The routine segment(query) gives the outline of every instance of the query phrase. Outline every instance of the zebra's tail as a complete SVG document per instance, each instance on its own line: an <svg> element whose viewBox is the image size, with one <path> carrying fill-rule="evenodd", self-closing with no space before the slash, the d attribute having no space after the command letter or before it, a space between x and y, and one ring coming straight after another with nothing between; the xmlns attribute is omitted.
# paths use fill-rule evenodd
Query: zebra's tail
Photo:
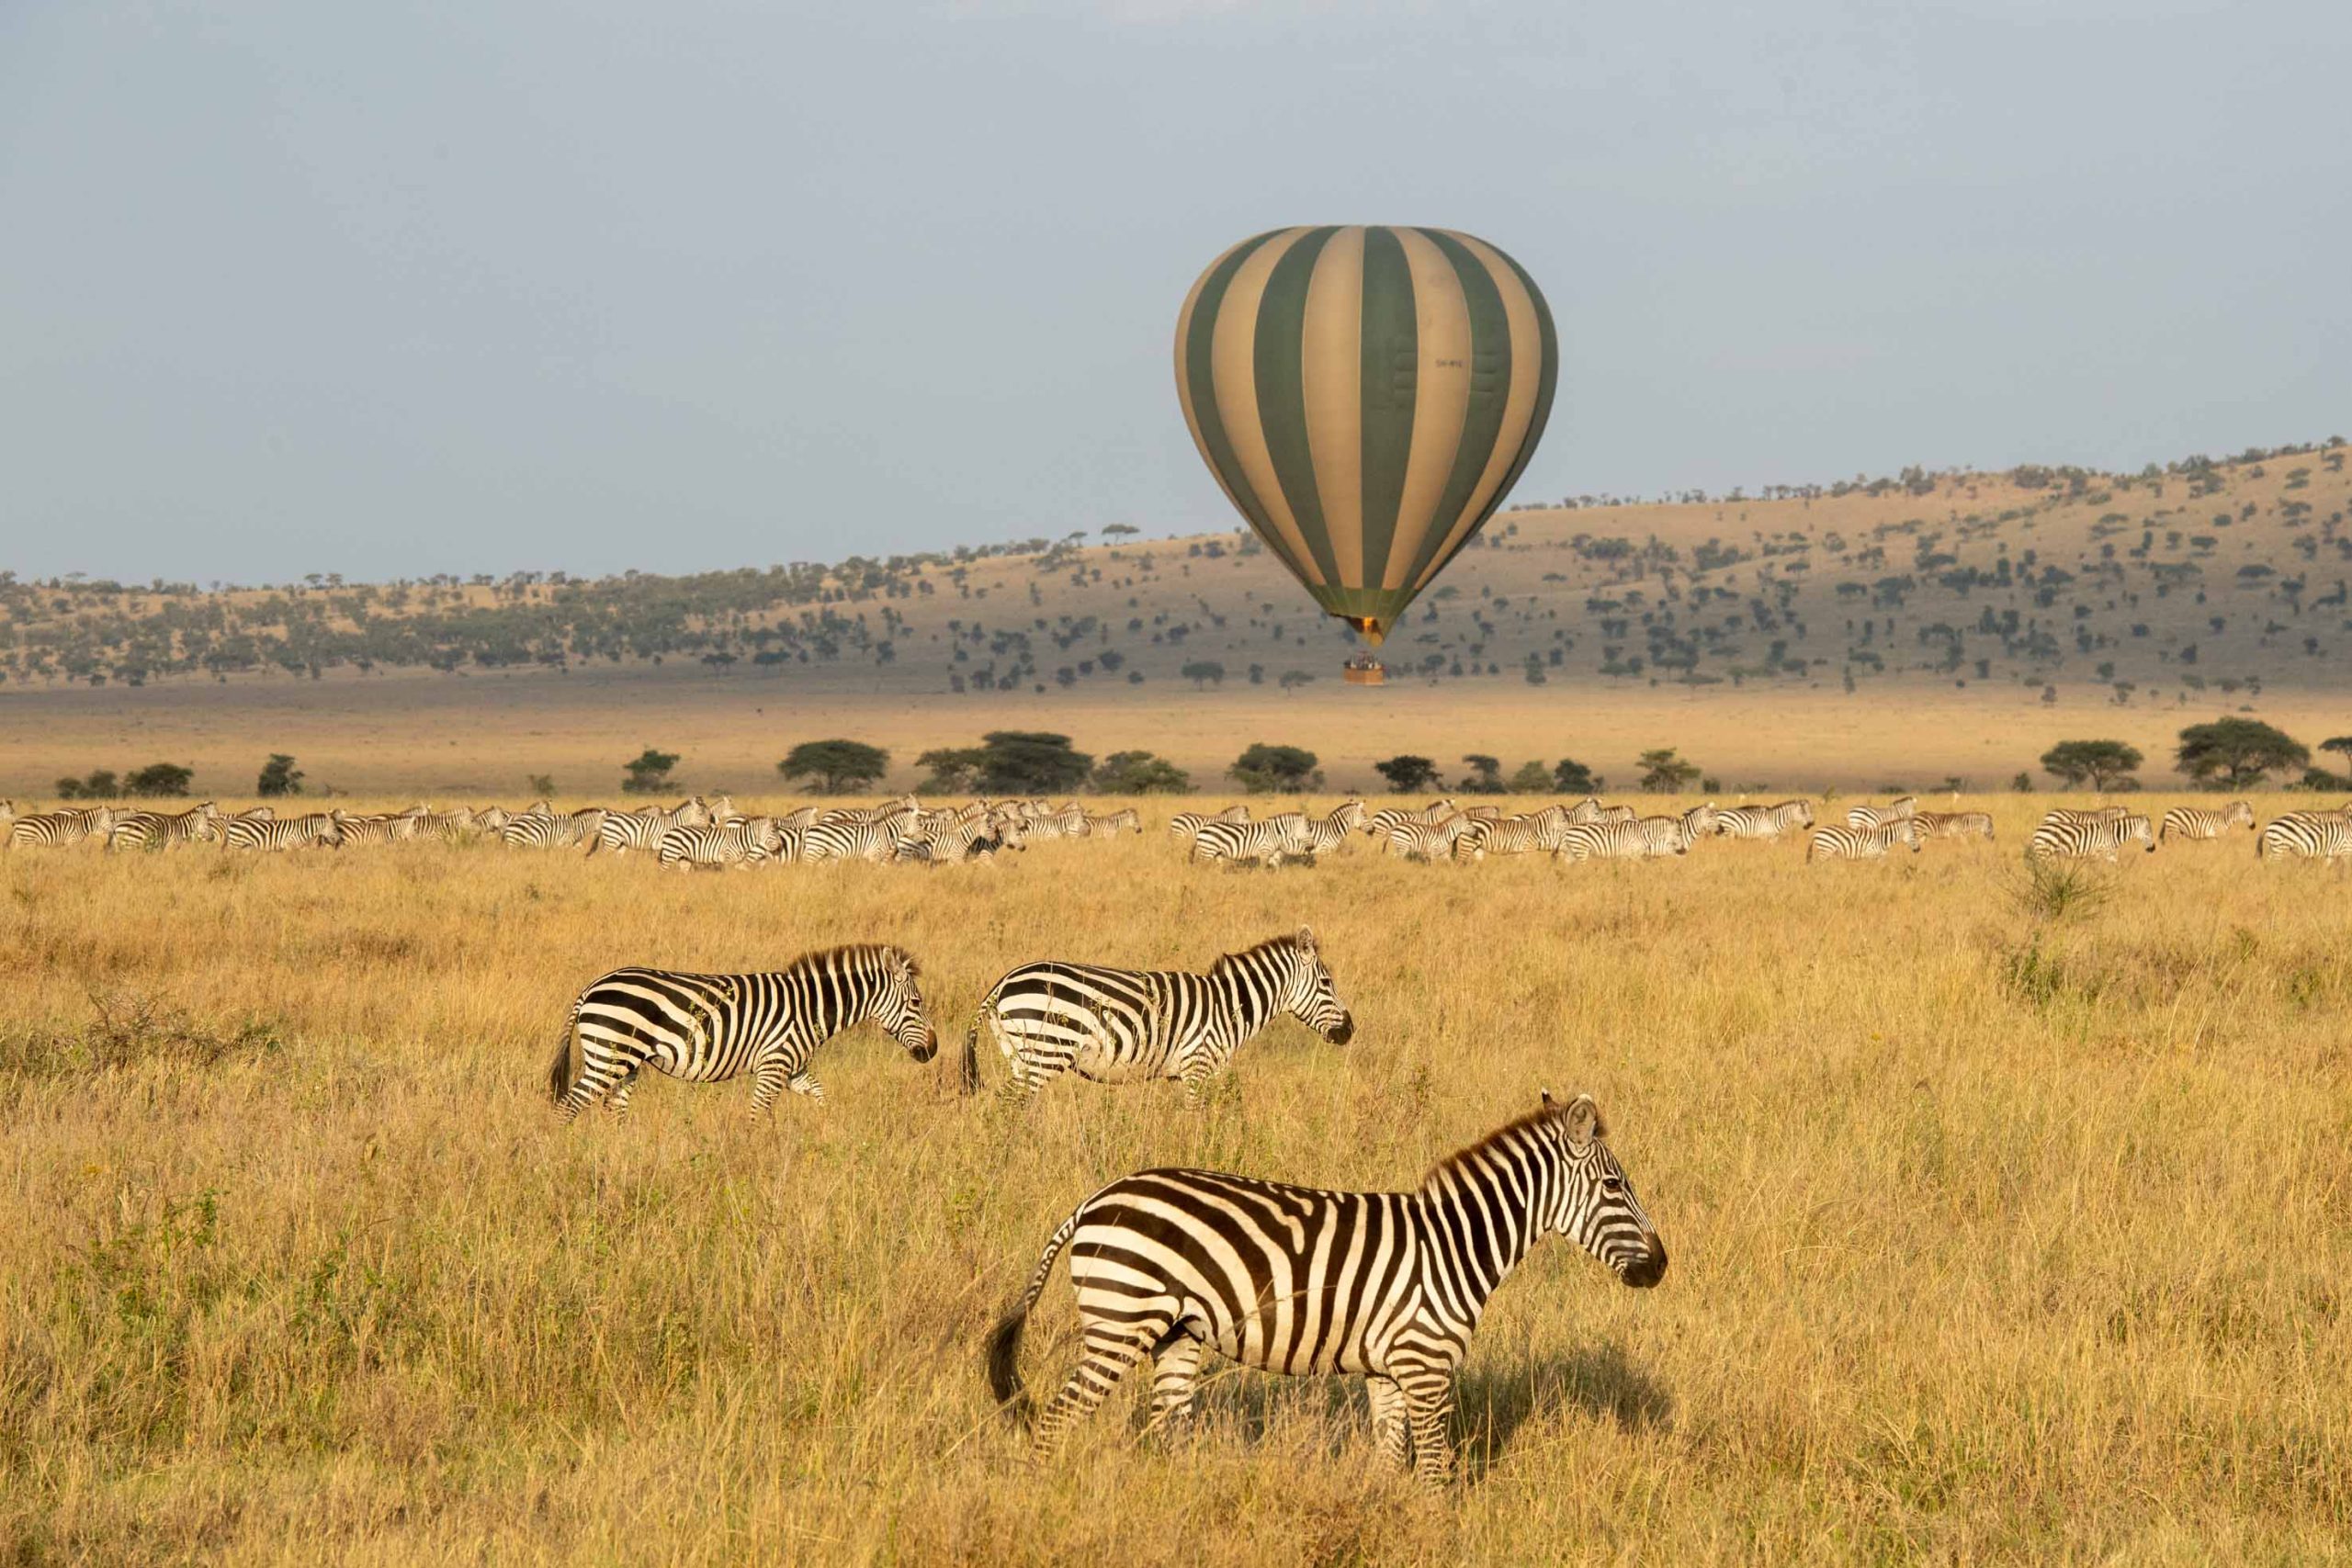
<svg viewBox="0 0 2352 1568"><path fill-rule="evenodd" d="M969 1096L977 1093L980 1086L980 1079L978 1055L978 1019L977 1014L967 1031L962 1051L960 1073L960 1088L963 1094Z"/></svg>
<svg viewBox="0 0 2352 1568"><path fill-rule="evenodd" d="M571 1088L574 1076L574 1063L578 1039L578 1008L576 1002L569 1014L548 1070L548 1089L551 1103L560 1105Z"/></svg>
<svg viewBox="0 0 2352 1568"><path fill-rule="evenodd" d="M1033 1422L1035 1413L1019 1373L1018 1358L1026 1319L1042 1291L1052 1266L1074 1233L1087 1204L1080 1204L1050 1237L1019 1304L995 1325L986 1344L986 1372L992 1398L1023 1429Z"/></svg>

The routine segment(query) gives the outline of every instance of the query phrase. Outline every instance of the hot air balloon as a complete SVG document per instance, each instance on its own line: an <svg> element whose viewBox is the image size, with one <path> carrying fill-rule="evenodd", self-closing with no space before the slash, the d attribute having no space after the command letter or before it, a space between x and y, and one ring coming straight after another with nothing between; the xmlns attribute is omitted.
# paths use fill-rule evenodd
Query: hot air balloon
<svg viewBox="0 0 2352 1568"><path fill-rule="evenodd" d="M1193 285L1178 320L1174 358L1179 397L1196 446L1235 507L1320 605L1377 648L1408 606L1496 510L1531 457L1549 418L1557 376L1557 341L1548 308L1530 276L1503 252L1466 233L1407 226L1283 228L1243 241L1216 259Z"/></svg>

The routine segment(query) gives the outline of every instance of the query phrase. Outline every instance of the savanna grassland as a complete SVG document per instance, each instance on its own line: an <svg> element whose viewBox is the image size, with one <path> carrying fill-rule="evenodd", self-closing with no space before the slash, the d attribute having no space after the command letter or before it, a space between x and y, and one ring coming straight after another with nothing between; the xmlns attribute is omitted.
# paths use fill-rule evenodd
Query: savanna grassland
<svg viewBox="0 0 2352 1568"><path fill-rule="evenodd" d="M1998 846L1939 844L1894 863L1805 867L1797 845L1702 844L1688 860L1637 867L1404 866L1356 852L1278 874L1193 872L1147 801L1142 838L1045 845L990 868L793 868L687 877L630 861L424 844L233 862L213 854L10 853L1 864L0 1538L11 1561L1133 1562L1158 1563L1941 1561L2313 1562L2352 1553L2352 883L2312 866L2257 865L2249 839L2133 856L2069 909L2032 897L2017 855L2037 798L1998 797ZM1123 1393L1053 1469L1033 1472L982 1389L979 1342L1065 1213L1105 1178L1149 1164L1201 1164L1326 1185L1394 1186L1534 1102L1541 1089L1591 1091L1674 1260L1657 1291L1628 1292L1564 1242L1546 1243L1496 1299L1461 1381L1458 1483L1436 1496L1378 1467L1359 1384L1217 1374L1196 1435L1145 1441ZM576 987L619 962L751 968L844 940L896 940L919 953L945 1051L921 1066L868 1026L819 1055L830 1099L748 1122L748 1087L643 1083L628 1118L558 1125L545 1103L545 1067ZM1194 1113L1175 1089L1053 1084L1031 1113L955 1093L954 1052L980 992L1015 960L1054 956L1185 967L1302 922L1316 928L1360 1032L1342 1049L1280 1021ZM1058 1270L1031 1326L1028 1380L1049 1390L1073 1360L1073 1312Z"/></svg>

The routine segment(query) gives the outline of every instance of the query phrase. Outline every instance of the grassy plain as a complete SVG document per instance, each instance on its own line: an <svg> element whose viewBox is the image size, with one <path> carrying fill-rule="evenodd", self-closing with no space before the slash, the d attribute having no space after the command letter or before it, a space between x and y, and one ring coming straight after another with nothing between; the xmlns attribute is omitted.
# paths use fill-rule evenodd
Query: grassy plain
<svg viewBox="0 0 2352 1568"><path fill-rule="evenodd" d="M1545 862L1422 869L1354 854L1275 876L1190 871L1148 801L1143 838L1043 847L1000 867L660 875L650 863L424 845L252 862L63 852L0 860L0 1554L10 1561L1136 1562L1157 1563L1947 1561L2315 1562L2352 1553L2352 1077L2346 1067L2352 889L2338 874L2256 864L2249 840L2132 858L2102 904L2053 921L2021 903L2017 852L2036 798L1995 797L1998 847L1941 845L1900 863L1805 868L1796 846L1705 845L1685 863L1563 873ZM1051 1472L1031 1472L981 1388L978 1341L1068 1209L1106 1177L1153 1163L1203 1164L1329 1185L1399 1186L1548 1089L1594 1092L1674 1261L1660 1290L1629 1292L1561 1242L1547 1243L1497 1299L1460 1390L1461 1483L1433 1497L1378 1468L1357 1386L1224 1371L1208 1388L1203 1431L1170 1447L1136 1438L1134 1403L1116 1399ZM820 1055L831 1100L747 1122L748 1088L646 1084L628 1122L553 1123L542 1076L575 987L618 962L750 968L845 939L894 939L921 955L942 1035L957 1043L977 996L1012 962L1047 955L1184 966L1304 921L1317 928L1361 1033L1343 1050L1280 1022L1197 1114L1166 1089L1056 1085L1027 1117L954 1093L953 1048L919 1068L869 1027ZM1031 1327L1028 1377L1049 1389L1072 1359L1072 1311L1058 1274Z"/></svg>

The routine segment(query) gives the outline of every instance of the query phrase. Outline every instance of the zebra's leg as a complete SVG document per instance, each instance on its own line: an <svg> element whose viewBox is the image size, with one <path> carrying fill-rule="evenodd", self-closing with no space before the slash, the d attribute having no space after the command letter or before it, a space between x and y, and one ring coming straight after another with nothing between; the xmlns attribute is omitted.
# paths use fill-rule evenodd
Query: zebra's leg
<svg viewBox="0 0 2352 1568"><path fill-rule="evenodd" d="M1210 1083L1216 1075L1218 1064L1204 1057L1193 1057L1182 1066L1178 1074L1183 1085L1187 1110L1198 1110L1208 1091Z"/></svg>
<svg viewBox="0 0 2352 1568"><path fill-rule="evenodd" d="M1145 1428L1148 1434L1188 1421L1193 1412L1199 1371L1206 1347L1180 1325L1170 1331L1170 1339L1157 1349L1154 1359L1152 1408Z"/></svg>
<svg viewBox="0 0 2352 1568"><path fill-rule="evenodd" d="M1401 1386L1392 1378L1380 1374L1369 1374L1366 1380L1374 1433L1383 1456L1398 1469L1404 1469L1410 1463L1411 1447L1407 1417L1407 1400Z"/></svg>
<svg viewBox="0 0 2352 1568"><path fill-rule="evenodd" d="M639 1070L639 1065L632 1064L613 1088L605 1095L604 1103L607 1112L616 1120L624 1118L627 1111L629 1095Z"/></svg>
<svg viewBox="0 0 2352 1568"><path fill-rule="evenodd" d="M1453 1454L1447 1428L1452 1410L1453 1393L1450 1368L1431 1367L1400 1374L1398 1378L1407 1404L1411 1433L1415 1474L1426 1483L1442 1486L1450 1477Z"/></svg>
<svg viewBox="0 0 2352 1568"><path fill-rule="evenodd" d="M1168 1329L1167 1318L1126 1323L1089 1323L1083 1337L1085 1351L1072 1373L1039 1417L1034 1436L1033 1457L1041 1461L1051 1459L1059 1449L1069 1426L1093 1411Z"/></svg>
<svg viewBox="0 0 2352 1568"><path fill-rule="evenodd" d="M775 1100L786 1086L786 1076L780 1063L761 1063L753 1068L754 1085L751 1113L754 1119L763 1119L771 1114Z"/></svg>
<svg viewBox="0 0 2352 1568"><path fill-rule="evenodd" d="M618 1086L625 1089L638 1066L607 1047L595 1046L584 1039L581 1042L578 1075L557 1106L557 1112L562 1121L571 1122L582 1111L606 1098Z"/></svg>
<svg viewBox="0 0 2352 1568"><path fill-rule="evenodd" d="M809 1074L805 1071L789 1078L786 1086L794 1093L806 1096L821 1103L824 1099L824 1093L821 1084Z"/></svg>

